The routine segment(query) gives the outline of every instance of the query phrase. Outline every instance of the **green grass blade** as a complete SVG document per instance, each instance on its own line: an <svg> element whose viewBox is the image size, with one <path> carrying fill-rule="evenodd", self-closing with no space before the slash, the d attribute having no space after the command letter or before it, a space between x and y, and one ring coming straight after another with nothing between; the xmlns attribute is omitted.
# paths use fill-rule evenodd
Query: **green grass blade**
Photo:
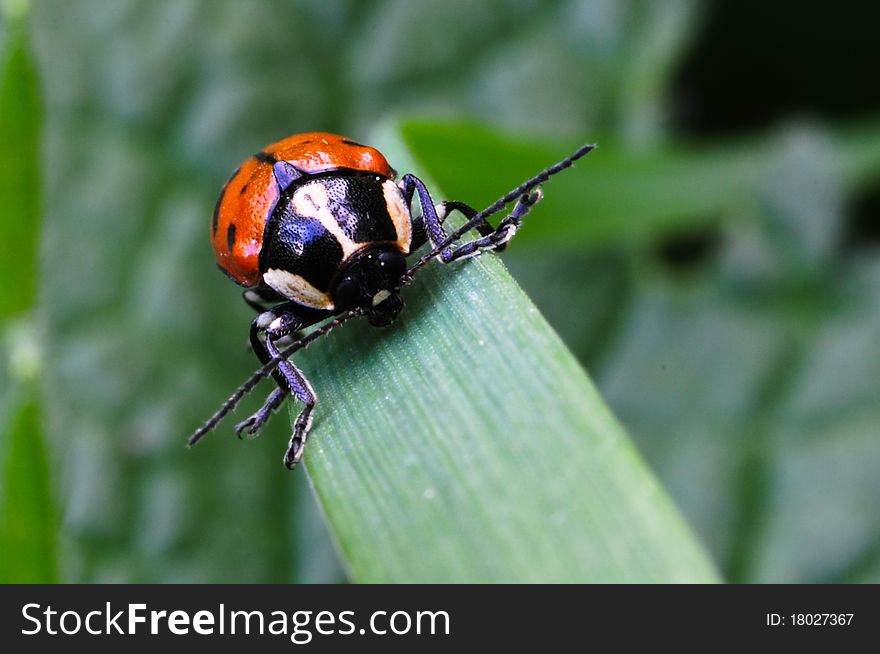
<svg viewBox="0 0 880 654"><path fill-rule="evenodd" d="M3 485L0 503L0 550L2 554L0 568L0 583L51 583L57 581L57 522L50 485L48 458L43 442L38 393L32 388L16 403L3 440Z"/></svg>
<svg viewBox="0 0 880 654"><path fill-rule="evenodd" d="M457 265L429 267L405 293L406 310L394 327L381 331L364 324L350 324L312 347L300 360L311 377L321 400L305 464L354 581L368 582L716 582L717 575L693 535L579 365L494 255Z"/></svg>
<svg viewBox="0 0 880 654"><path fill-rule="evenodd" d="M0 319L24 311L32 306L36 287L36 256L39 230L40 202L40 170L39 149L41 109L37 74L28 50L25 31L22 25L14 23L10 32L0 86L0 199L0 279L4 280L0 294Z"/></svg>
<svg viewBox="0 0 880 654"><path fill-rule="evenodd" d="M16 17L11 25L0 86L0 199L0 279L4 280L0 294L0 332L7 347L2 361L9 367L3 371L2 398L6 415L0 418L0 475L0 582L52 582L57 580L57 520L51 490L48 459L41 425L38 375L39 367L32 319L26 313L33 310L36 298L36 259L40 219L41 169L39 155L40 144L41 106L37 74L28 48L24 21Z"/></svg>

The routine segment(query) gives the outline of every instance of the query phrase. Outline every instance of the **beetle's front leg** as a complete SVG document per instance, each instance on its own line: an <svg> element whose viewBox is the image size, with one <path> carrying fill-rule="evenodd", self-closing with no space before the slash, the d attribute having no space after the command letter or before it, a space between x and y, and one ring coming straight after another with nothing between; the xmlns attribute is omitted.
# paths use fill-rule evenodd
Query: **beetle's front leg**
<svg viewBox="0 0 880 654"><path fill-rule="evenodd" d="M542 197L541 189L536 189L525 195L521 196L511 213L503 219L495 230L488 234L461 245L454 249L443 262L450 262L468 258L478 255L487 250L501 251L506 248L507 243L514 237L521 225L522 220L530 210Z"/></svg>
<svg viewBox="0 0 880 654"><path fill-rule="evenodd" d="M261 363L266 364L278 354L278 348L274 341L298 331L326 317L326 313L303 308L293 303L286 303L263 312L252 321L250 332L250 344ZM245 420L236 425L235 430L240 438L244 432L254 437L291 392L299 399L303 400L304 394L298 393L291 381L297 379L298 370L285 360L281 360L273 373L273 377L278 385L269 395L261 408Z"/></svg>
<svg viewBox="0 0 880 654"><path fill-rule="evenodd" d="M499 251L503 250L519 228L521 221L531 208L542 196L538 188L521 196L512 212L494 229L484 220L474 226L482 237L454 248L451 246L443 249L440 254L440 259L445 263L464 258L468 258L488 249ZM449 211L457 210L464 214L469 221L478 213L471 207L461 202L445 202L435 205L424 183L414 175L405 175L401 184L407 203L411 203L414 193L418 194L420 204L422 208L421 225L416 225L413 247L419 247L426 237L434 248L446 240L447 235L442 225ZM420 230L425 234L419 238Z"/></svg>
<svg viewBox="0 0 880 654"><path fill-rule="evenodd" d="M315 393L308 380L298 368L288 360L284 359L279 363L278 371L285 380L285 384L291 393L304 404L294 423L293 431L284 458L284 464L291 470L301 459L308 436L312 421L311 413L317 401ZM266 348L273 359L281 354L274 340L285 334L278 335L269 330L266 335Z"/></svg>
<svg viewBox="0 0 880 654"><path fill-rule="evenodd" d="M257 436L259 431L277 409L279 408L290 392L287 388L282 388L279 384L279 387L273 390L264 402L260 409L246 419L235 426L235 432L241 438L244 431L251 438Z"/></svg>
<svg viewBox="0 0 880 654"><path fill-rule="evenodd" d="M448 237L442 225L451 211L458 210L469 220L477 214L476 210L463 202L445 201L435 205L429 191L421 180L412 174L406 174L401 181L400 186L405 198L407 206L411 207L414 194L418 193L422 211L421 216L413 221L413 236L411 250L421 247L428 240L434 248ZM484 236L494 230L485 219L475 226L479 233ZM444 252L452 252L448 247Z"/></svg>

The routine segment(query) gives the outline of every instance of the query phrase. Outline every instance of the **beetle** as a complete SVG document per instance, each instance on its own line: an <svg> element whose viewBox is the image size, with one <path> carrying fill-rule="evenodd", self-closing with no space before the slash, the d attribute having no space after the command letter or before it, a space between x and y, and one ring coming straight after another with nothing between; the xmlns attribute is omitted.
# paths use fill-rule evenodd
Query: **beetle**
<svg viewBox="0 0 880 654"><path fill-rule="evenodd" d="M288 356L349 319L363 314L373 326L390 326L404 306L399 292L418 270L435 258L446 264L492 250L501 252L515 235L525 215L542 196L539 185L596 147L588 144L528 180L479 213L464 202L446 201L435 204L425 184L412 173L400 177L378 150L333 133L312 132L291 136L272 144L246 160L222 187L211 218L211 242L219 269L244 289L243 298L257 313L250 326L249 344L263 365L186 441L191 447L219 423L262 378L271 375L277 384L260 409L235 427L236 434L255 435L290 394L303 404L294 424L283 462L291 469L302 459L317 398L309 381ZM463 214L468 221L449 236L444 229L445 218L455 210ZM486 219L515 200L514 208L494 229ZM407 259L428 242L431 250L408 268ZM460 244L459 240L466 232L475 229L480 236ZM284 338L301 337L284 351L278 343ZM422 212L416 216L412 209L416 196ZM302 337L302 331L323 322L322 326Z"/></svg>

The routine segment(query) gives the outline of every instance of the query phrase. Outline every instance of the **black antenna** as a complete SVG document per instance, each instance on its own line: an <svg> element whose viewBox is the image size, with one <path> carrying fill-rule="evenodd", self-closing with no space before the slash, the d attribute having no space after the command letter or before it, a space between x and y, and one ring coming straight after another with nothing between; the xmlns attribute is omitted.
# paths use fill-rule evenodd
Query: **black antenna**
<svg viewBox="0 0 880 654"><path fill-rule="evenodd" d="M262 379L269 376L281 361L297 351L306 347L318 338L328 333L333 329L351 319L364 313L363 308L356 308L342 314L294 342L258 369L242 384L235 390L212 416L187 439L187 447L193 446L217 425L228 413L234 409L242 398L255 388Z"/></svg>

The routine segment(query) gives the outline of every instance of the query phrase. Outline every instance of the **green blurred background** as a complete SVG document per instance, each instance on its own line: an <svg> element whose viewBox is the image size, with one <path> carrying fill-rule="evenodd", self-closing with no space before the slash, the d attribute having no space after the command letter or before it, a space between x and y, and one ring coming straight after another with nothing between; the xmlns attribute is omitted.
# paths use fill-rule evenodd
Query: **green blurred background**
<svg viewBox="0 0 880 654"><path fill-rule="evenodd" d="M269 142L299 131L334 130L383 148L383 135L403 128L432 136L417 157L450 196L478 204L507 189L478 158L482 142L497 138L563 149L594 140L602 147L582 164L607 181L604 203L592 204L584 188L584 214L544 221L538 212L503 260L587 369L730 582L880 582L880 86L875 83L877 3L809 3L572 0L172 1L33 1L25 28L38 86L30 86L19 46L23 2L7 0L0 35L6 65L4 107L22 109L39 142L41 187L19 204L0 206L6 264L21 255L14 229L23 215L41 217L35 299L28 318L7 318L0 384L5 525L40 514L31 528L48 553L25 574L6 573L6 579L90 582L327 582L346 578L302 470L288 475L278 461L289 427L282 413L256 442L236 443L229 424L190 453L181 442L255 366L244 340L251 314L213 262L207 224L219 186L242 159ZM6 194L27 160L29 131L12 130L0 145ZM29 272L5 266L1 294L12 297L29 284ZM15 457L32 457L44 475L18 479ZM27 483L28 509L9 499ZM29 434L24 449L15 446L15 431Z"/></svg>

